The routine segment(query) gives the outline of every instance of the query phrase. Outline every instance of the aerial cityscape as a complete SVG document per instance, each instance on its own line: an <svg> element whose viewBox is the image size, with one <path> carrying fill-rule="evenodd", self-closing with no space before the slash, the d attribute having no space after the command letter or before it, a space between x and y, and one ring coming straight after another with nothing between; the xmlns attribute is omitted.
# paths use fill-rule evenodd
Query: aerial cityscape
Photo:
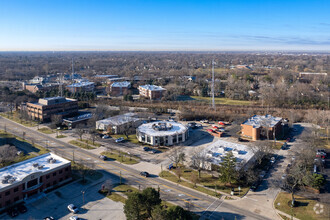
<svg viewBox="0 0 330 220"><path fill-rule="evenodd" d="M138 1L71 0L67 1L3 0L0 4L0 219L87 220L244 220L264 219L275 220L330 220L330 143L329 139L330 117L330 2L325 0L275 1L240 0Z"/></svg>

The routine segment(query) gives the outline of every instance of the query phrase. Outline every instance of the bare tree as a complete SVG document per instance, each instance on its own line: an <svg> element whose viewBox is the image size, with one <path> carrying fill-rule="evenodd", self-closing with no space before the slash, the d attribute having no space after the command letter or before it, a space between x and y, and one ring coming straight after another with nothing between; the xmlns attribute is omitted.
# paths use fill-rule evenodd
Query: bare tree
<svg viewBox="0 0 330 220"><path fill-rule="evenodd" d="M254 156L258 165L260 165L265 157L270 155L275 151L272 148L272 144L268 142L258 141L257 141L252 148L252 150L254 154Z"/></svg>
<svg viewBox="0 0 330 220"><path fill-rule="evenodd" d="M79 136L80 141L82 141L82 137L85 132L85 130L83 126L81 125L77 125L75 129L74 128L74 133Z"/></svg>
<svg viewBox="0 0 330 220"><path fill-rule="evenodd" d="M90 129L89 130L90 139L91 139L93 146L95 142L95 140L98 134L95 128L94 127Z"/></svg>
<svg viewBox="0 0 330 220"><path fill-rule="evenodd" d="M182 167L179 167L175 169L175 172L178 178L179 178L179 183L181 180L181 179L183 172L181 168Z"/></svg>
<svg viewBox="0 0 330 220"><path fill-rule="evenodd" d="M185 154L182 149L182 148L177 147L172 150L172 151L168 156L169 159L174 163L175 163L176 168L178 165L178 163L182 162L182 164L185 160Z"/></svg>
<svg viewBox="0 0 330 220"><path fill-rule="evenodd" d="M51 127L54 129L62 123L62 117L63 116L59 115L54 114L56 115L51 115L51 120L52 124L51 122Z"/></svg>
<svg viewBox="0 0 330 220"><path fill-rule="evenodd" d="M206 152L203 150L199 150L192 155L191 160L191 165L192 167L197 169L198 171L198 178L202 177L201 176L201 171L205 169L206 168L207 160Z"/></svg>
<svg viewBox="0 0 330 220"><path fill-rule="evenodd" d="M194 185L195 188L197 183L198 183L198 177L197 176L193 171L190 178L190 180Z"/></svg>
<svg viewBox="0 0 330 220"><path fill-rule="evenodd" d="M17 154L17 150L14 146L10 145L4 145L0 147L0 161L1 167L6 166L9 162L13 161Z"/></svg>

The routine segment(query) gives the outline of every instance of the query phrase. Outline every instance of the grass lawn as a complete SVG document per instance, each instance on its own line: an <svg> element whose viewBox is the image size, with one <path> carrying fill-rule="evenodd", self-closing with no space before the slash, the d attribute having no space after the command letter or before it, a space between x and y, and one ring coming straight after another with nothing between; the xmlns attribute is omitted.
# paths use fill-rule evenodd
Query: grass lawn
<svg viewBox="0 0 330 220"><path fill-rule="evenodd" d="M37 126L38 123L34 121L28 120L23 120L19 118L19 114L18 112L15 112L11 113L0 113L0 115L6 118L16 122L23 125L27 127L32 127Z"/></svg>
<svg viewBox="0 0 330 220"><path fill-rule="evenodd" d="M175 175L174 175L168 171L162 171L159 176L163 178L179 184L193 189L212 196L220 196L219 194L214 191L210 189L211 190L198 186L194 187L194 184L181 180L180 183L178 177Z"/></svg>
<svg viewBox="0 0 330 220"><path fill-rule="evenodd" d="M55 137L58 138L64 138L68 136L63 135L59 135Z"/></svg>
<svg viewBox="0 0 330 220"><path fill-rule="evenodd" d="M90 140L84 139L83 138L81 142L83 142L89 145L92 145L96 147L100 147L102 145L100 144L95 142L95 140L93 145L93 142ZM79 139L78 141L80 141Z"/></svg>
<svg viewBox="0 0 330 220"><path fill-rule="evenodd" d="M87 172L83 172L85 173L85 177L90 180L95 181L101 179L103 176L104 175L100 172L89 168L83 165L78 163L72 162L71 164L72 170L74 175L79 175L77 176L81 177L81 170L85 170Z"/></svg>
<svg viewBox="0 0 330 220"><path fill-rule="evenodd" d="M135 144L141 144L138 140L135 134L131 134L133 135L128 135L128 139L125 135L111 135L111 136L114 140L119 138L122 137L126 140L124 141L128 141Z"/></svg>
<svg viewBox="0 0 330 220"><path fill-rule="evenodd" d="M215 100L215 104L219 104L234 105L251 105L256 103L257 102L250 101L238 100L234 100L226 98L220 98L216 97ZM211 98L209 97L194 96L190 96L191 98L197 100L195 101L200 101L207 102L211 103Z"/></svg>
<svg viewBox="0 0 330 220"><path fill-rule="evenodd" d="M231 192L231 187L225 186L225 184L220 181L217 177L212 177L212 175L203 173L202 172L201 177L198 181L198 183L210 189L206 189L202 187L200 187L194 188L192 183L188 183L186 182L183 184L189 184L185 186L204 192L210 195L215 195L215 193L214 189L230 194ZM193 173L197 176L198 176L198 172L194 170L185 168L182 173L182 177L190 181L192 173ZM163 171L161 174L163 178L167 179L171 181L176 182L178 181L178 176L174 175L168 171ZM249 189L249 187L245 187L241 186L241 188L240 193L237 188L236 186L235 188L234 195L238 196L240 195L244 195ZM185 181L181 181L181 183Z"/></svg>
<svg viewBox="0 0 330 220"><path fill-rule="evenodd" d="M102 152L101 154L106 156L111 160L117 160L119 162L130 165L139 163L139 159L133 156L128 155L128 154L123 152L119 153L118 151L114 150L110 151ZM123 156L120 156L121 155Z"/></svg>
<svg viewBox="0 0 330 220"><path fill-rule="evenodd" d="M44 154L49 152L49 150L37 144L33 144L29 141L28 140L24 140L21 138L9 133L4 131L5 130L0 130L0 138L14 138L22 142L26 142L26 144L32 145L32 149L35 149L35 151L33 151L25 155L20 155L15 158L14 161L13 161L6 165L7 166L11 164L17 163L34 157L40 155Z"/></svg>
<svg viewBox="0 0 330 220"><path fill-rule="evenodd" d="M292 209L289 205L290 200L291 202L291 194L283 192L279 193L274 203L275 208L288 214L300 219L303 220L323 219L327 219L328 216L325 216L328 214L329 206L325 204L322 205L324 205L323 212L325 214L316 214L313 209L315 205L315 204L319 203L317 201L308 199L303 197L295 196L297 203L298 201L298 206L293 208Z"/></svg>
<svg viewBox="0 0 330 220"><path fill-rule="evenodd" d="M49 128L44 127L39 129L38 130L38 131L43 133L46 134L52 134L56 132L54 131L53 130Z"/></svg>
<svg viewBox="0 0 330 220"><path fill-rule="evenodd" d="M120 192L126 195L127 197L130 193L134 192L138 192L138 189L137 189L133 187L128 185L122 184L123 185L118 185L115 187L113 189L110 195L106 195L108 194L105 192L99 192L104 195L105 195L110 199L114 201L119 202L125 203L126 200L127 199L120 194L115 192Z"/></svg>
<svg viewBox="0 0 330 220"><path fill-rule="evenodd" d="M84 149L89 149L87 150L94 149L96 148L88 144L80 142L81 141L72 140L70 141L69 142L69 143Z"/></svg>

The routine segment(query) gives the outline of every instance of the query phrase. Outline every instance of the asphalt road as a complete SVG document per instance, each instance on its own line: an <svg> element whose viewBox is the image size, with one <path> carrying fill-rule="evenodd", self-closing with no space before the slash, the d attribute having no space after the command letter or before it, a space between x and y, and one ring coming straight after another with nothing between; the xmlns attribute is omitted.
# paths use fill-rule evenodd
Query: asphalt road
<svg viewBox="0 0 330 220"><path fill-rule="evenodd" d="M168 201L186 208L198 214L208 215L208 219L268 219L265 217L242 208L239 208L230 204L225 201L219 201L214 197L208 196L199 192L162 179L157 176L146 178L139 175L139 171L133 169L126 165L111 161L103 161L98 158L98 156L88 151L61 141L44 134L25 127L18 124L7 119L0 117L0 126L2 129L5 123L7 131L21 137L23 132L26 132L26 139L31 140L49 149L53 152L68 159L79 161L88 161L89 165L96 169L113 174L118 176L122 176L123 180L129 184L139 186L143 188L150 187L160 188L161 196L164 200Z"/></svg>

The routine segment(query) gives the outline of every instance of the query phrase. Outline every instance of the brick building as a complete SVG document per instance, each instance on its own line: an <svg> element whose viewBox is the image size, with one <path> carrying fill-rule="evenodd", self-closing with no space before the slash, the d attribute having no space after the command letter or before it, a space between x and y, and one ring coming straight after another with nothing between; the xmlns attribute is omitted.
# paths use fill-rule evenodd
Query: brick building
<svg viewBox="0 0 330 220"><path fill-rule="evenodd" d="M274 139L274 135L277 136L283 132L282 118L278 117L274 117L270 115L261 116L259 115L255 115L243 123L241 125L242 129L241 130L241 135L244 137L250 138L253 140L258 140L262 138L266 138L269 137L270 139Z"/></svg>
<svg viewBox="0 0 330 220"><path fill-rule="evenodd" d="M52 153L48 153L5 167L0 169L0 211L8 207L27 199L32 196L43 192L47 190L58 186L71 180L71 162Z"/></svg>
<svg viewBox="0 0 330 220"><path fill-rule="evenodd" d="M62 97L48 97L50 98L45 98L41 99L36 103L27 103L27 108L29 117L30 117L34 120L38 120L43 122L46 121L50 121L52 115L71 116L75 116L78 112L78 104L77 100L73 99L70 99Z"/></svg>
<svg viewBox="0 0 330 220"><path fill-rule="evenodd" d="M109 85L109 94L112 96L120 96L128 94L129 90L131 86L131 83L127 81L122 81L124 82L113 82L113 83Z"/></svg>
<svg viewBox="0 0 330 220"><path fill-rule="evenodd" d="M153 100L157 100L161 99L166 91L166 89L160 86L152 85L148 85L150 84L146 85L139 86L139 93L140 97L145 97Z"/></svg>

